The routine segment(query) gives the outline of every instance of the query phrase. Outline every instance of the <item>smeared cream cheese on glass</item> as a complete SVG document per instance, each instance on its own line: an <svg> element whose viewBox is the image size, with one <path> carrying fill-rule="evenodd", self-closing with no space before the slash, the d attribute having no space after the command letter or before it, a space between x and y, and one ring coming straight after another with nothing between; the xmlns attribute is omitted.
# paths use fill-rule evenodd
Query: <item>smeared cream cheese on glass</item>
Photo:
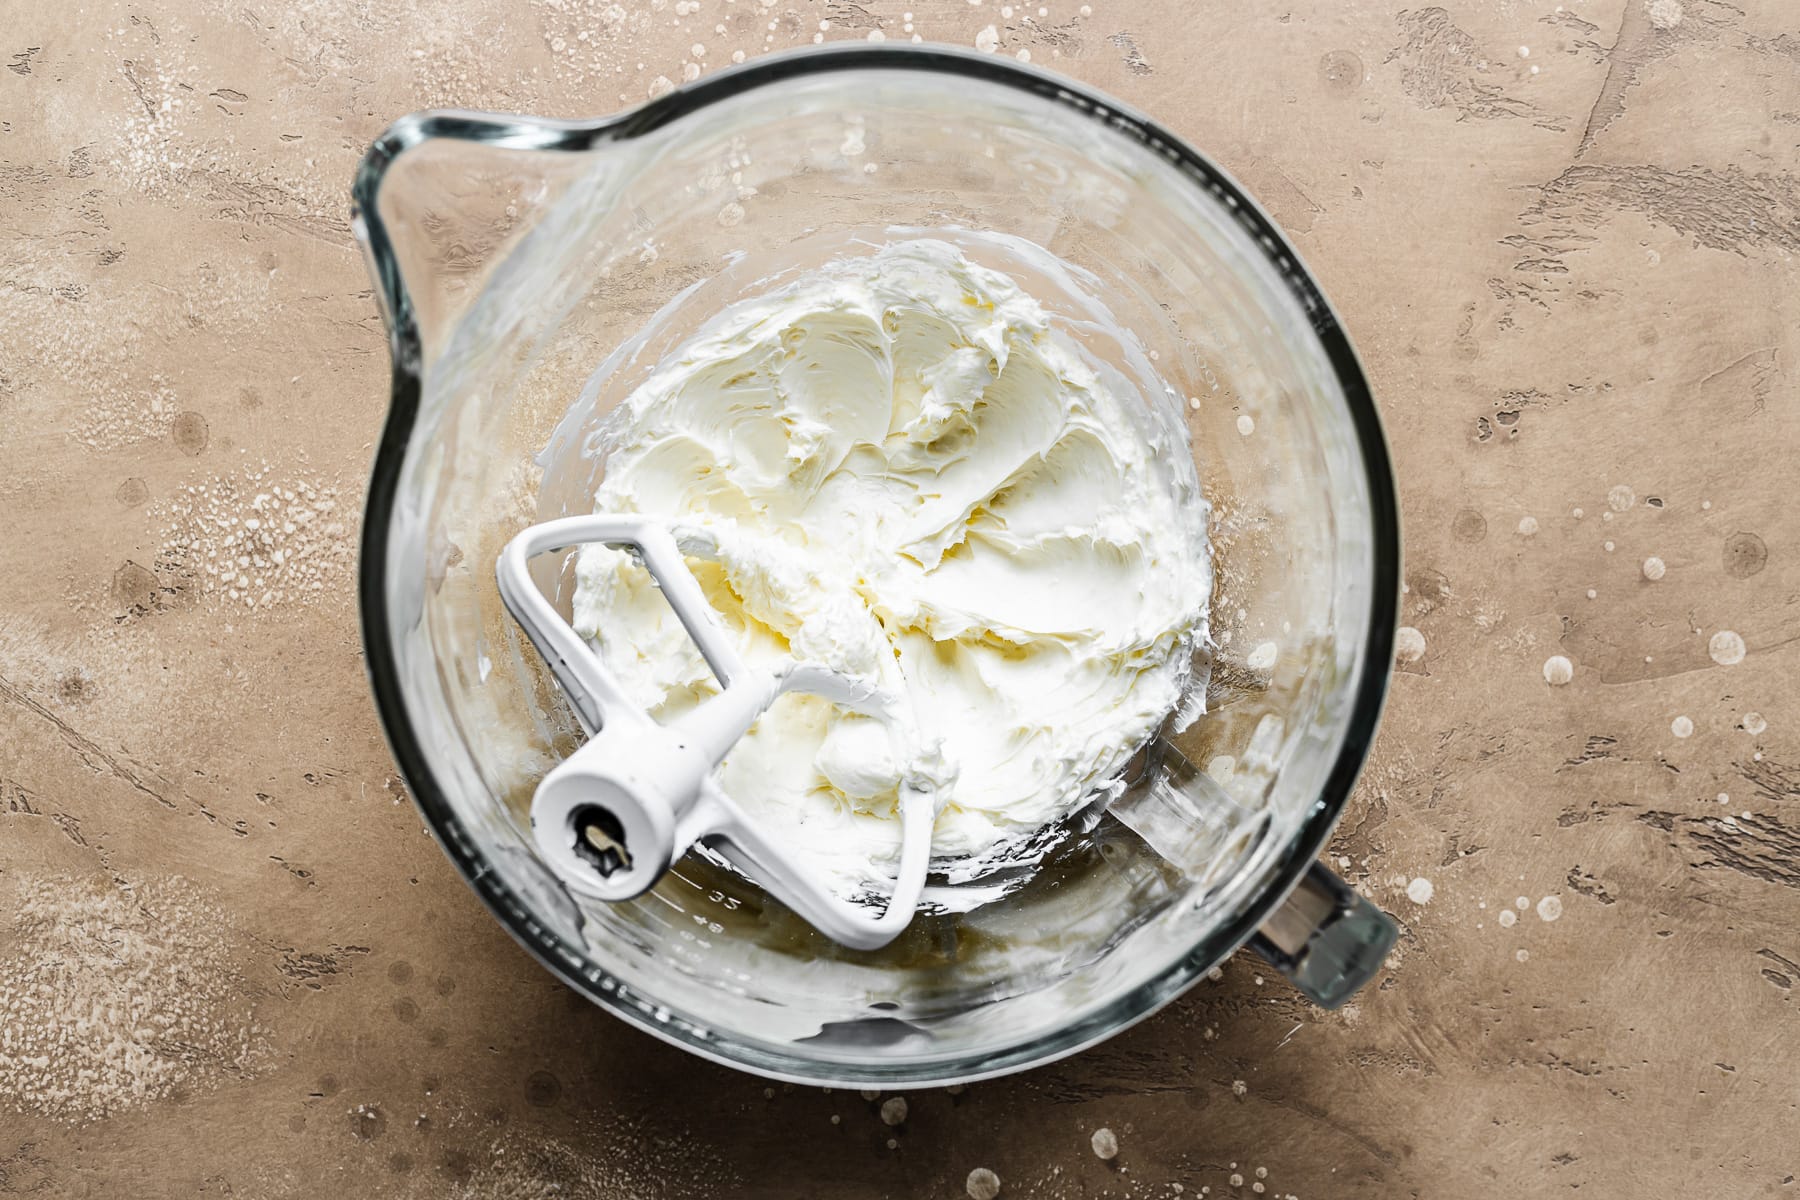
<svg viewBox="0 0 1800 1200"><path fill-rule="evenodd" d="M749 663L773 670L796 658L865 678L901 696L909 719L890 723L849 712L820 697L793 693L777 701L722 763L721 785L754 818L809 857L846 896L891 877L900 845L896 787L904 774L936 786L935 860L984 860L1068 814L1116 774L1185 699L1193 653L1204 642L1211 576L1206 509L1188 448L1118 371L1101 367L1013 280L942 240L911 240L823 265L764 295L732 303L659 364L612 417L596 511L643 513L703 528L717 539L719 557L688 562ZM718 691L712 675L646 572L626 552L590 545L577 558L573 619L629 693L660 719L672 718Z"/></svg>

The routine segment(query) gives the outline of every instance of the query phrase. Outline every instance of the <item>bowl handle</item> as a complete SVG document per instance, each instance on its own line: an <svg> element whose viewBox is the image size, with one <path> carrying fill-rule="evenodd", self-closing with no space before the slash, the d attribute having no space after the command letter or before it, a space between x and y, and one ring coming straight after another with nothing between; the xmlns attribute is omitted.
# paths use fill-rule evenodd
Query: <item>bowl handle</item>
<svg viewBox="0 0 1800 1200"><path fill-rule="evenodd" d="M1397 930L1391 919L1322 864L1315 861L1290 895L1250 940L1249 946L1284 975L1304 996L1325 1009L1336 1009L1373 978L1396 940Z"/></svg>

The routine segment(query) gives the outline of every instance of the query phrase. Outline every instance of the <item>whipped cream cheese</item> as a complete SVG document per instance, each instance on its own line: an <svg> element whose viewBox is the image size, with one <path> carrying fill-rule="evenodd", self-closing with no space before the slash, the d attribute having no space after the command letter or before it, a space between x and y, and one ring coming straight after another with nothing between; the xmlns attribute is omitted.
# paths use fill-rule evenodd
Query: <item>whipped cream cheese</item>
<svg viewBox="0 0 1800 1200"><path fill-rule="evenodd" d="M1205 639L1211 576L1206 507L1180 426L1153 420L1147 401L1118 371L1093 361L1011 277L972 261L952 243L927 238L837 260L725 309L660 364L611 417L597 511L647 513L712 533L719 556L688 562L749 664L775 669L798 658L866 679L903 698L907 720L879 721L805 693L781 697L722 763L721 785L754 818L808 856L846 896L891 877L899 846L897 786L904 775L935 785L934 860L989 860L1087 800L1184 701L1193 653ZM717 693L716 681L646 572L625 552L590 545L577 556L573 619L632 697L666 721Z"/></svg>

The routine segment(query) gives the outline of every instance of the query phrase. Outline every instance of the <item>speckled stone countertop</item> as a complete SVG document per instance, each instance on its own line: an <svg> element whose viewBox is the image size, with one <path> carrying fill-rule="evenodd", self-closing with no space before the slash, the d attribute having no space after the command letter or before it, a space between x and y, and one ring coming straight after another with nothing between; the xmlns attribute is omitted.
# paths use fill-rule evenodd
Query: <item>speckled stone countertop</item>
<svg viewBox="0 0 1800 1200"><path fill-rule="evenodd" d="M1793 495L1800 315L1800 14L1788 0L1473 0L1401 10L1390 0L1292 3L726 0L423 0L419 3L88 0L0 12L0 1097L0 1196L960 1197L971 1169L992 1169L1008 1197L1614 1197L1800 1194L1800 526ZM873 33L977 45L1068 72L1155 113L1241 177L1300 244L1365 354L1398 459L1408 533L1403 658L1380 739L1331 853L1403 926L1384 978L1340 1014L1312 1010L1251 958L1102 1048L1020 1078L913 1094L898 1126L858 1095L781 1087L695 1061L589 1008L527 959L455 876L400 790L366 695L351 588L362 481L386 398L385 342L346 218L348 180L365 143L397 114L444 103L574 116L613 109L745 54ZM1090 1147L1104 1127L1120 1148L1105 1162ZM1545 683L1559 654L1573 679Z"/></svg>

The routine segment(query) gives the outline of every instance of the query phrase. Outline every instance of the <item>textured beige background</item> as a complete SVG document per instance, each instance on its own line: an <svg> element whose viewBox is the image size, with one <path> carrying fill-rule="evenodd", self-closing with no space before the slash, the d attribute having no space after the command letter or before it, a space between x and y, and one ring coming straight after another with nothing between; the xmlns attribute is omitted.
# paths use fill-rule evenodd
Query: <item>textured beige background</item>
<svg viewBox="0 0 1800 1200"><path fill-rule="evenodd" d="M995 1169L1010 1196L1159 1198L1183 1194L1366 1197L1800 1195L1800 649L1800 524L1793 509L1800 309L1800 13L1790 0L1472 0L1399 12L1392 2L1242 3L896 0L876 4L687 0L623 9L593 0L193 0L147 4L0 0L0 963L0 1195L241 1196L958 1197L971 1167ZM1404 483L1409 623L1423 633L1333 853L1404 925L1390 972L1349 1010L1322 1015L1242 959L1157 1018L1079 1059L1010 1080L916 1095L897 1130L857 1096L765 1085L666 1048L574 1000L503 935L449 868L400 792L365 695L350 588L361 483L386 396L384 340L345 218L348 179L365 142L398 113L445 102L584 116L767 48L908 29L926 38L1030 54L1156 113L1244 179L1292 233L1344 313L1380 395ZM1742 635L1748 657L1719 666L1707 646L1721 629ZM1576 664L1569 687L1547 688L1540 668L1556 652ZM1123 1146L1111 1165L1087 1149L1101 1125Z"/></svg>

